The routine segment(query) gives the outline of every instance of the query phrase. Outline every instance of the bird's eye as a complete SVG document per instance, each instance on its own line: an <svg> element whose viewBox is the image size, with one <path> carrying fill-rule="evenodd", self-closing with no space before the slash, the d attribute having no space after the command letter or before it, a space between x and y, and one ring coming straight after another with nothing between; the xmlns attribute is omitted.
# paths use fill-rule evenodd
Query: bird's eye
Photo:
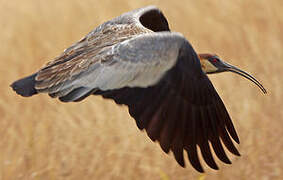
<svg viewBox="0 0 283 180"><path fill-rule="evenodd" d="M212 61L214 63L218 62L218 59L217 58L213 58Z"/></svg>

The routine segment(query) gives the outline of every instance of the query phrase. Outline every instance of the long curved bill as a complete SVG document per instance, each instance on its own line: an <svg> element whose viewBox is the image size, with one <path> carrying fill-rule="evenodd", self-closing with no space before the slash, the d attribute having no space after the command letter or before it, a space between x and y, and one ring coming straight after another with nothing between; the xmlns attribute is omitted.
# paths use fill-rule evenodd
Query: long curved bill
<svg viewBox="0 0 283 180"><path fill-rule="evenodd" d="M226 71L229 71L240 75L251 81L257 85L265 95L267 92L266 90L260 82L255 78L251 75L245 72L240 69L225 62L226 63L224 63L226 67L225 68Z"/></svg>

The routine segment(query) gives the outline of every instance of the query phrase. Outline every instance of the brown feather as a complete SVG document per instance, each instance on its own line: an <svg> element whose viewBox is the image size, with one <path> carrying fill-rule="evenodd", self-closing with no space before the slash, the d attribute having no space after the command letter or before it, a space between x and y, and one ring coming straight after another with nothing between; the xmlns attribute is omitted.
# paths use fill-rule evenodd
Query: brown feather
<svg viewBox="0 0 283 180"><path fill-rule="evenodd" d="M109 51L109 48L116 44L131 38L136 35L146 33L151 33L152 31L141 26L138 26L134 23L130 24L112 25L105 26L103 30L94 33L90 33L84 38L67 49L58 57L54 61L50 62L39 71L36 77L37 82L35 86L36 90L47 89L52 87L72 79L77 75L86 70L94 63L101 61L110 60L111 58L107 57L106 51Z"/></svg>

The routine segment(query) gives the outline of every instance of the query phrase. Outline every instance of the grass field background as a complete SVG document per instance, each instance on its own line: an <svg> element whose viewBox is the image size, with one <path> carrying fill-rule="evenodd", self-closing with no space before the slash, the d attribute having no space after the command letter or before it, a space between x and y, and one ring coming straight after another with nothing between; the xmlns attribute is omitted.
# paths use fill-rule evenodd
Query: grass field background
<svg viewBox="0 0 283 180"><path fill-rule="evenodd" d="M106 0L102 1L88 0L81 1L69 0L51 0L47 1L39 0L0 0L0 7L0 118L0 180L31 179L47 180L52 179L66 180L89 179L194 179L283 179L283 106L283 70L283 4L281 0L266 1L262 0L244 0L226 1L222 0L208 1L201 0L197 1L190 0L182 1L138 1L116 1ZM185 169L178 166L171 153L169 156L162 152L158 144L151 142L144 132L139 132L133 119L129 117L126 107L116 105L110 100L104 100L99 97L90 97L80 103L62 103L45 95L40 95L30 98L24 98L15 94L9 87L13 81L37 70L58 55L66 48L77 41L94 28L105 21L117 16L124 12L150 4L154 4L161 8L167 17L172 30L183 33L193 45L197 52L215 52L223 59L251 73L263 83L269 93L265 96L250 82L234 74L226 73L210 76L218 92L224 101L240 137L241 143L238 147L242 156L238 158L230 155L233 165L224 165L218 161L220 171L209 170L205 165L206 173L202 175L198 173L188 164Z"/></svg>

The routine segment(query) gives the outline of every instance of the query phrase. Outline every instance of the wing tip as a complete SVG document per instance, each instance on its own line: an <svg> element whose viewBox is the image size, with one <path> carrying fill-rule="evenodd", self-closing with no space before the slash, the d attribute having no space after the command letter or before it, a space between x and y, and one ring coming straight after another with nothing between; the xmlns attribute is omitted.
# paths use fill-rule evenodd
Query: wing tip
<svg viewBox="0 0 283 180"><path fill-rule="evenodd" d="M238 145L239 143L240 145L240 141L238 135L237 137L237 133L235 137L232 137Z"/></svg>
<svg viewBox="0 0 283 180"><path fill-rule="evenodd" d="M38 93L36 89L35 88L35 82L36 84L35 78L37 74L37 73L31 75L18 80L12 83L10 86L17 94L22 96L25 97L29 97Z"/></svg>

